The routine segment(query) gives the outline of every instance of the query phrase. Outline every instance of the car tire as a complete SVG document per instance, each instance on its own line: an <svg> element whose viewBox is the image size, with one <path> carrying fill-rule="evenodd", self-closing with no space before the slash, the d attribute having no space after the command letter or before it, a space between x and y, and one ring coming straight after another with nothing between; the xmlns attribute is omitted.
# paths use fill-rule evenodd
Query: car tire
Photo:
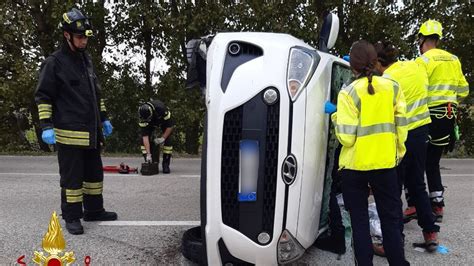
<svg viewBox="0 0 474 266"><path fill-rule="evenodd" d="M197 226L199 227L194 227L190 229L185 232L182 238L181 248L181 252L183 256L193 262L197 263L201 265L203 264L203 244L201 234L201 226Z"/></svg>

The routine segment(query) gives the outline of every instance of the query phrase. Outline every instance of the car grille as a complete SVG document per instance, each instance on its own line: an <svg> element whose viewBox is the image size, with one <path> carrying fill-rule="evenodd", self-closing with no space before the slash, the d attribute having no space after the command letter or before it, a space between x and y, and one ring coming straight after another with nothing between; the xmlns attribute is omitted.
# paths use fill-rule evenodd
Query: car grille
<svg viewBox="0 0 474 266"><path fill-rule="evenodd" d="M262 101L262 92L243 105L229 111L225 114L223 131L221 163L221 203L222 219L225 224L241 232L256 242L259 232L266 232L272 237L274 220L277 179L279 127L279 101L272 105L268 106ZM239 144L241 140L247 138L243 124L245 124L245 119L250 120L261 125L260 134L255 138L259 140L260 148L260 156L264 155L264 158L260 160L259 170L259 176L256 202L239 202L237 198L239 187ZM258 104L257 109L263 111L262 120L266 119L266 121L255 121L255 114L251 112L246 113L245 108L247 104L254 106Z"/></svg>

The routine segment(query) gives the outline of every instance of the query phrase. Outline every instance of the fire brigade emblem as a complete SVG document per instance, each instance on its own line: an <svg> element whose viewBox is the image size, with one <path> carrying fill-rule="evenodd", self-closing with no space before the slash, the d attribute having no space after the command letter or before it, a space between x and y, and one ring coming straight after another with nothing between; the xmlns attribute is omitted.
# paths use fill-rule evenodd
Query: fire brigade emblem
<svg viewBox="0 0 474 266"><path fill-rule="evenodd" d="M69 265L75 261L74 252L65 252L61 257L61 254L65 248L65 240L63 236L62 229L56 212L53 212L51 219L49 224L48 231L44 236L42 242L42 248L50 255L45 256L43 252L34 251L34 255L33 262L39 265L52 266L58 266Z"/></svg>

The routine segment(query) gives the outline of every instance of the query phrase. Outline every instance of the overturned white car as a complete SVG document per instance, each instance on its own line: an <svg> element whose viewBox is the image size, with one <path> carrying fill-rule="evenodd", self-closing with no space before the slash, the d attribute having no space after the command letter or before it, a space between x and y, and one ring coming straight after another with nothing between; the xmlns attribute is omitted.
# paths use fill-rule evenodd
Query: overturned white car
<svg viewBox="0 0 474 266"><path fill-rule="evenodd" d="M327 153L329 130L329 117L324 112L324 101L336 98L338 90L352 77L348 63L340 58L313 48L302 41L287 34L267 33L219 33L213 38L207 51L205 98L207 109L201 176L201 227L191 229L183 236L182 251L184 256L196 262L212 265L227 265L247 263L260 265L283 264L297 260L321 233L320 224L321 205L328 158ZM337 17L330 14L324 40L329 48L334 45L337 28Z"/></svg>

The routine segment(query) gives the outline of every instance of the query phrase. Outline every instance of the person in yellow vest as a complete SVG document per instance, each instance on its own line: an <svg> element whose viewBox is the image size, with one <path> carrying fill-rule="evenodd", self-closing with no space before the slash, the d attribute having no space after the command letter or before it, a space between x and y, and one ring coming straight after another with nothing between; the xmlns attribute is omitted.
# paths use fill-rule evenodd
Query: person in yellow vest
<svg viewBox="0 0 474 266"><path fill-rule="evenodd" d="M424 180L425 165L428 140L429 125L431 121L426 99L428 79L426 74L415 61L398 61L398 49L391 43L387 41L381 41L375 44L375 48L377 52L378 61L376 68L379 72L383 73L383 77L395 80L400 86L404 94L406 101L406 112L408 135L405 145L407 150L403 159L397 169L400 182L400 187L403 183L411 201L415 204L418 216L418 224L423 230L423 234L427 250L431 252L435 251L438 245L437 232L439 232L439 226L435 224L435 218L432 212Z"/></svg>
<svg viewBox="0 0 474 266"><path fill-rule="evenodd" d="M388 261L390 265L409 265L405 258L402 233L402 204L399 191L395 188L399 186L396 168L397 163L402 159L405 153L405 142L407 135L404 95L397 82L383 77L374 76L377 56L374 46L366 41L362 40L352 44L350 55L350 66L356 78L349 86L342 88L338 96L336 112L332 114L331 118L335 126L336 135L342 146L339 162L342 178L342 191L345 204L350 214L353 232L354 250L357 265L371 265L374 253L369 230L368 204L369 184L373 192L382 226L383 243Z"/></svg>
<svg viewBox="0 0 474 266"><path fill-rule="evenodd" d="M455 139L454 133L457 111L457 107L460 101L468 95L469 91L469 86L463 73L459 59L454 55L437 47L442 36L442 25L438 21L432 20L428 20L422 24L419 30L418 39L419 50L422 55L415 60L426 71L429 81L427 101L432 121L429 128L430 141L428 147L426 165L426 170L427 180L432 207L438 222L441 222L443 217L444 199L443 195L444 189L442 183L439 164L443 151L450 143L454 143Z"/></svg>

